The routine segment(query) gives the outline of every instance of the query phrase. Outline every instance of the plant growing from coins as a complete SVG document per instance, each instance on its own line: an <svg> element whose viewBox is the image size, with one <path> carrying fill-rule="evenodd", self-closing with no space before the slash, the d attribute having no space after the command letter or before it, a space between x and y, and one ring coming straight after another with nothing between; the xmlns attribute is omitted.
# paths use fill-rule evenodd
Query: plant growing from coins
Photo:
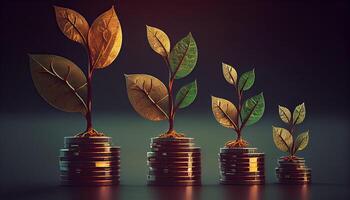
<svg viewBox="0 0 350 200"><path fill-rule="evenodd" d="M85 131L75 136L83 137L100 136L104 135L98 132L93 128L92 119L92 80L95 70L108 67L113 62L120 52L122 41L122 32L120 23L115 11L114 6L96 18L90 28L85 18L80 14L73 10L66 8L54 6L58 26L65 36L72 40L81 44L85 48L87 56L87 78L78 66L66 58L60 56L44 54L29 55L32 78L35 86L40 95L52 106L60 110L67 112L80 112L85 116L87 125Z"/></svg>
<svg viewBox="0 0 350 200"><path fill-rule="evenodd" d="M259 94L248 99L243 103L243 97L244 91L248 90L253 86L255 79L255 73L254 69L250 71L243 73L238 79L238 74L234 67L224 63L222 63L222 69L224 77L227 82L232 85L236 94L237 98L237 107L230 101L225 99L212 96L212 110L215 117L218 122L223 126L227 128L233 129L236 133L236 139L227 142L225 146L229 148L242 147L248 147L248 142L242 139L242 132L245 127L254 124L260 120L263 115L265 107L265 101L262 93Z"/></svg>
<svg viewBox="0 0 350 200"><path fill-rule="evenodd" d="M280 151L287 152L290 154L285 159L292 160L296 158L295 154L298 151L300 151L306 148L309 140L309 131L303 132L297 136L296 140L292 139L294 138L296 125L300 124L304 121L306 114L305 104L303 103L297 106L296 106L292 114L288 108L282 106L278 106L279 114L282 121L287 124L287 128L276 127L274 126L272 127L273 131L273 139L276 146Z"/></svg>
<svg viewBox="0 0 350 200"><path fill-rule="evenodd" d="M196 80L180 88L175 97L173 96L175 79L180 79L185 77L191 73L197 63L198 53L196 43L191 33L190 33L175 44L175 45L170 52L170 41L168 36L161 30L157 28L149 26L146 26L148 42L153 50L163 58L169 74L167 87L158 78L145 74L137 74L125 75L128 97L134 109L143 117L149 120L155 121L168 120L169 124L168 131L160 136L166 138L176 138L183 137L184 135L176 132L174 128L174 121L175 115L178 109L187 107L195 100L197 93L197 85Z"/></svg>

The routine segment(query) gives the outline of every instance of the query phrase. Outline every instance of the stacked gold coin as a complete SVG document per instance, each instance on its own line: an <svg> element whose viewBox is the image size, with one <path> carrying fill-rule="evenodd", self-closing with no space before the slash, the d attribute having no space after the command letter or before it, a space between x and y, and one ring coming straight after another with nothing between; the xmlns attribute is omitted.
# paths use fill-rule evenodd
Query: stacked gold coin
<svg viewBox="0 0 350 200"><path fill-rule="evenodd" d="M60 150L59 162L60 170L61 184L66 185L112 185L119 184L120 158L120 148L112 145L110 137L64 137L64 148Z"/></svg>
<svg viewBox="0 0 350 200"><path fill-rule="evenodd" d="M151 152L147 152L147 156L149 169L149 173L147 179L149 185L201 185L201 152L199 147L194 147L193 138L158 138L152 138L150 146L151 148Z"/></svg>
<svg viewBox="0 0 350 200"><path fill-rule="evenodd" d="M280 183L291 184L307 184L311 182L311 168L309 168L305 165L305 161L304 158L295 157L291 158L287 157L281 157L278 161L278 166L276 169L276 174L278 179Z"/></svg>
<svg viewBox="0 0 350 200"><path fill-rule="evenodd" d="M264 153L257 152L257 148L221 148L219 153L220 171L220 183L228 185L241 184L255 185L256 184L265 184L264 161Z"/></svg>

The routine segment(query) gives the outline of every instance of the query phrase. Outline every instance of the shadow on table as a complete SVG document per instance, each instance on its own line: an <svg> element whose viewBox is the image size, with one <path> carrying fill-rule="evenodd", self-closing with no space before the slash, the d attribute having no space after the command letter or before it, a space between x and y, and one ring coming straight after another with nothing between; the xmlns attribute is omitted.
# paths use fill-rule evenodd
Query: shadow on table
<svg viewBox="0 0 350 200"><path fill-rule="evenodd" d="M306 200L311 199L311 189L310 185L279 185L278 190L278 194L280 199L291 199Z"/></svg>
<svg viewBox="0 0 350 200"><path fill-rule="evenodd" d="M119 200L119 186L112 186L90 187L73 187L51 186L30 186L28 187L18 187L13 189L8 193L5 192L4 195L6 199L45 199L49 200L54 199L78 199L91 200L104 199Z"/></svg>
<svg viewBox="0 0 350 200"><path fill-rule="evenodd" d="M264 186L262 185L224 185L222 186L223 192L223 200L242 199L252 200L261 199L264 195Z"/></svg>
<svg viewBox="0 0 350 200"><path fill-rule="evenodd" d="M195 186L179 187L162 186L158 187L152 186L114 186L92 187L66 187L51 185L53 186L30 186L13 188L6 193L2 199L10 200L15 199L37 200L41 199L50 200L60 200L64 199L71 200L77 199L92 200L118 200L122 198L127 199L132 196L145 199L162 200L185 200L208 199L221 199L225 200L244 199L250 200L263 199L282 199L286 200L291 199L306 200L311 198L311 186L305 185L288 185L270 184L268 185L254 185L250 186L244 185L210 185L199 187ZM329 185L313 185L319 188L317 192L326 193ZM333 186L334 191L339 186ZM343 186L339 191L342 191Z"/></svg>
<svg viewBox="0 0 350 200"><path fill-rule="evenodd" d="M306 185L267 185L269 186L261 185L221 185L219 186L213 186L193 187L189 186L185 187L149 187L152 199L159 200L165 200L163 199L172 200L183 200L208 199L213 198L226 200L239 199L245 199L249 200L264 199L268 196L272 198L269 199L291 199L306 200L310 198L309 192L310 188ZM212 187L217 190L212 190ZM212 191L212 193L207 191Z"/></svg>
<svg viewBox="0 0 350 200"><path fill-rule="evenodd" d="M309 199L310 187L307 185L279 185L238 185L222 186L223 193L223 200L242 199L253 200L260 199L264 199L268 197L270 199L285 199L283 200L292 199L305 200Z"/></svg>
<svg viewBox="0 0 350 200"><path fill-rule="evenodd" d="M152 195L152 199L157 200L185 200L200 199L201 190L201 186L151 186L153 187L149 187L149 189Z"/></svg>

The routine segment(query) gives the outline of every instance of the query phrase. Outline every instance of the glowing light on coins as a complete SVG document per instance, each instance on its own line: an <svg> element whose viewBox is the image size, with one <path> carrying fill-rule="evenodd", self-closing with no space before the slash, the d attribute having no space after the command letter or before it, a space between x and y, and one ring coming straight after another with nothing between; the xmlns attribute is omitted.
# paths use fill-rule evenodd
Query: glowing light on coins
<svg viewBox="0 0 350 200"><path fill-rule="evenodd" d="M95 162L95 166L98 167L102 167L100 168L106 167L110 167L110 163L108 162L103 162L99 161L101 162Z"/></svg>

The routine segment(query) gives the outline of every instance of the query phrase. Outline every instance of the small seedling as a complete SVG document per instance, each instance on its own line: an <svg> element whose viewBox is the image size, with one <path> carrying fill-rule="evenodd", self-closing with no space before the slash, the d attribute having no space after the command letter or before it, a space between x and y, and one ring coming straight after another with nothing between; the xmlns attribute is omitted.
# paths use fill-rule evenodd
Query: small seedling
<svg viewBox="0 0 350 200"><path fill-rule="evenodd" d="M293 139L293 135L295 134L295 127L304 121L306 113L305 104L303 103L295 107L292 115L288 108L282 106L278 106L279 111L279 115L282 121L288 125L288 129L273 126L273 139L276 146L279 150L290 153L285 159L292 160L296 158L295 154L298 151L305 149L308 143L309 139L309 131L305 131L297 136L296 140Z"/></svg>
<svg viewBox="0 0 350 200"><path fill-rule="evenodd" d="M242 139L242 131L246 126L251 125L255 123L260 120L263 115L265 107L265 101L262 93L248 99L242 104L244 91L248 90L253 86L255 79L255 74L254 69L250 71L243 73L239 79L238 78L237 71L231 66L222 62L222 69L225 80L234 87L234 90L237 96L237 107L231 102L225 99L212 96L212 110L215 117L218 122L224 127L233 129L237 135L236 140L232 140L227 142L225 146L229 148L242 147L248 146L248 142Z"/></svg>
<svg viewBox="0 0 350 200"><path fill-rule="evenodd" d="M56 6L54 6L58 26L65 36L74 41L82 44L86 51L88 60L87 69L87 78L79 67L71 61L61 56L44 54L46 55L29 55L32 78L35 86L40 95L52 106L60 110L67 112L80 112L85 116L87 124L85 132L80 133L76 136L102 136L103 134L98 132L93 128L92 119L92 79L95 70L107 67L113 62L120 52L122 41L122 35L121 26L115 11L113 7L99 16L93 23L91 27L82 15L70 9Z"/></svg>
<svg viewBox="0 0 350 200"><path fill-rule="evenodd" d="M191 32L176 44L170 52L170 41L168 36L161 30L157 28L146 25L148 41L152 49L164 59L169 75L169 81L166 87L158 78L145 74L137 74L125 75L128 97L134 109L144 118L154 121L168 120L169 124L169 128L167 132L161 135L160 137L173 138L183 137L184 135L176 132L174 128L174 121L175 115L178 109L187 107L195 100L197 93L197 85L196 80L184 86L179 90L174 99L174 88L173 88L175 79L179 79L183 78L191 73L195 66L197 61L198 55L196 43L192 36Z"/></svg>

